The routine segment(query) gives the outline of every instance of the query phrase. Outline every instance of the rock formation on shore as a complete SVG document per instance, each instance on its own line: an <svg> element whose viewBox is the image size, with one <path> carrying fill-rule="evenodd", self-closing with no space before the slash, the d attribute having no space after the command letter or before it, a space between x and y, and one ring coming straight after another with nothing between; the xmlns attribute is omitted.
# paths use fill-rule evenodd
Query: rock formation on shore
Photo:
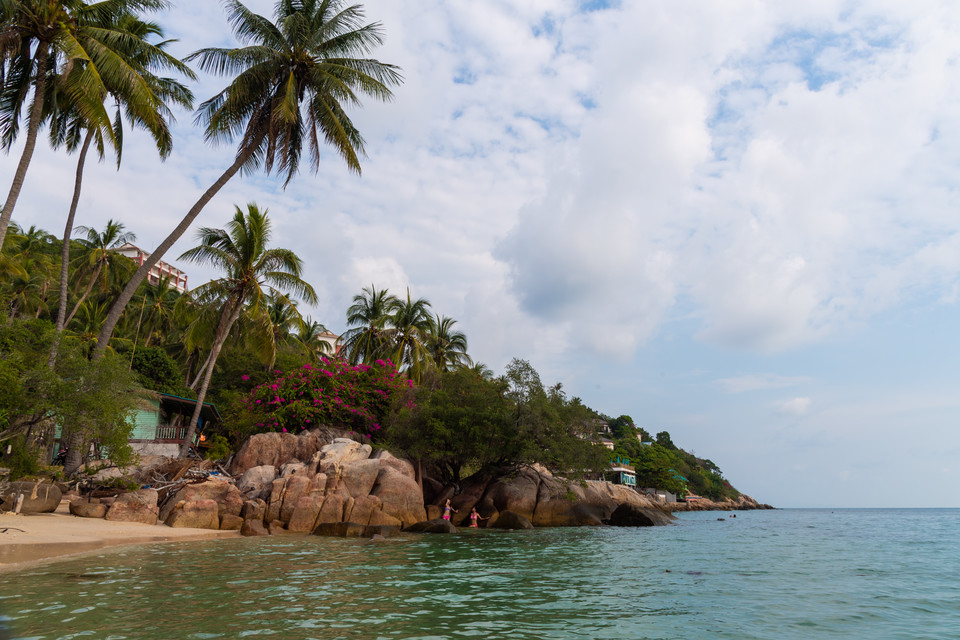
<svg viewBox="0 0 960 640"><path fill-rule="evenodd" d="M140 476L153 478L156 486L111 497L75 497L70 511L78 516L196 528L239 530L244 535L266 535L290 532L329 535L394 535L399 529L455 532L457 526L467 526L471 509L476 508L485 527L509 529L567 526L650 526L668 524L673 518L671 510L724 510L769 508L742 494L737 501L664 504L628 487L600 481L580 481L557 477L540 465L490 470L469 477L456 487L443 485L429 477L418 479L410 462L327 430L310 430L297 435L286 433L263 433L252 436L231 461L230 475L216 471L212 464L180 460L151 461L151 467ZM451 521L435 526L447 498L455 510Z"/></svg>
<svg viewBox="0 0 960 640"><path fill-rule="evenodd" d="M490 518L487 526L496 527L500 514L508 511L526 518L535 527L580 526L608 524L615 510L621 505L630 505L645 516L645 524L660 525L669 523L673 517L662 505L628 487L601 481L578 481L559 478L540 465L532 465L514 471L504 470L493 473L479 473L465 480L456 496L454 487L442 487L435 483L424 483L429 504L428 515L439 518L441 505L449 498L455 510L451 521L456 525L462 525L468 521L470 510L475 507L481 516Z"/></svg>
<svg viewBox="0 0 960 640"><path fill-rule="evenodd" d="M744 510L760 510L773 509L775 508L767 504L760 503L751 497L745 494L740 494L737 499L726 499L722 501L714 501L704 498L695 501L687 502L678 502L669 504L668 507L673 511L721 511Z"/></svg>

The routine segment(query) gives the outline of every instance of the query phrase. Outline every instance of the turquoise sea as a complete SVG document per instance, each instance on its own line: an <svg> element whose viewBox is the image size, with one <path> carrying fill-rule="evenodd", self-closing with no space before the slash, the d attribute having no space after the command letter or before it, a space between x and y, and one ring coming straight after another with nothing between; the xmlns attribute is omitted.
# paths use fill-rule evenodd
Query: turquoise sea
<svg viewBox="0 0 960 640"><path fill-rule="evenodd" d="M637 529L599 528L555 529L520 532L469 531L457 536L417 536L377 542L309 537L260 538L122 547L44 565L19 574L0 574L0 627L13 638L188 639L271 637L282 639L643 639L955 639L960 636L960 510L956 509L798 510L682 514L675 526Z"/></svg>

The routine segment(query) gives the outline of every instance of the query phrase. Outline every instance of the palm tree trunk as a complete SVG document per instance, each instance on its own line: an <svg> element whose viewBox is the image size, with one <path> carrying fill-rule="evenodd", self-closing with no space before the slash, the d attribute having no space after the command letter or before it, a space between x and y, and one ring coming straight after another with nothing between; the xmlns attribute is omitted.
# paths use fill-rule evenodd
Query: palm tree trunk
<svg viewBox="0 0 960 640"><path fill-rule="evenodd" d="M25 145L9 192L0 216L0 249L3 246L7 230L28 169L36 144L37 136L42 115L45 89L49 45L45 42L41 42L35 54L36 66L36 74L34 98L29 117Z"/></svg>
<svg viewBox="0 0 960 640"><path fill-rule="evenodd" d="M103 263L98 263L98 265L94 272L83 293L73 309L67 317L64 326L68 325L91 292L102 270Z"/></svg>
<svg viewBox="0 0 960 640"><path fill-rule="evenodd" d="M240 169L251 157L262 139L261 138L250 143L237 157L235 161L220 177L213 185L209 187L172 232L140 266L112 306L101 330L91 357L98 360L103 354L126 306L132 298L137 288L164 254L186 231L205 206Z"/></svg>
<svg viewBox="0 0 960 640"><path fill-rule="evenodd" d="M225 307L219 323L205 373L198 393L197 402L180 450L180 458L186 457L190 449L197 428L200 415L218 355L241 311L245 295L241 294L233 304Z"/></svg>
<svg viewBox="0 0 960 640"><path fill-rule="evenodd" d="M66 317L66 310L68 299L68 281L69 269L70 241L81 190L84 165L86 156L93 137L93 129L88 129L78 157L74 191L63 235L63 243L61 253L60 288L56 326L56 330L48 362L50 369L54 368L56 362L61 336L67 322Z"/></svg>
<svg viewBox="0 0 960 640"><path fill-rule="evenodd" d="M197 386L200 382L203 376L211 362L211 358L213 357L213 353L211 349L211 351L202 365L198 370L192 382L188 386L189 389L196 391Z"/></svg>

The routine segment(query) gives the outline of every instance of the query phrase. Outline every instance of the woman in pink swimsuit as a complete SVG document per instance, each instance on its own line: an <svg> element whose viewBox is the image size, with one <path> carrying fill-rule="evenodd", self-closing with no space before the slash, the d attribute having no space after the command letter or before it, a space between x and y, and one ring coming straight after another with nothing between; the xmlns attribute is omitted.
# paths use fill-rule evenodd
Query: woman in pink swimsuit
<svg viewBox="0 0 960 640"><path fill-rule="evenodd" d="M471 512L469 516L471 522L469 526L471 528L478 528L478 520L486 520L490 518L485 518L480 516L475 507L474 507Z"/></svg>
<svg viewBox="0 0 960 640"><path fill-rule="evenodd" d="M446 501L442 518L448 521L451 519L451 512L457 512L457 510L452 508L449 498Z"/></svg>

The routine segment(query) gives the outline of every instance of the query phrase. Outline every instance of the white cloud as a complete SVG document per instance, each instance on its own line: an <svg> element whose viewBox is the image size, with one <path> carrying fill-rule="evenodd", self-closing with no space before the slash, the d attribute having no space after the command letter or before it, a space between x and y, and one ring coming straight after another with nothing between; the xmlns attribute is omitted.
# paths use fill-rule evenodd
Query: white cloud
<svg viewBox="0 0 960 640"><path fill-rule="evenodd" d="M796 397L782 403L779 407L779 413L785 415L798 416L802 416L807 414L812 401L810 397Z"/></svg>

